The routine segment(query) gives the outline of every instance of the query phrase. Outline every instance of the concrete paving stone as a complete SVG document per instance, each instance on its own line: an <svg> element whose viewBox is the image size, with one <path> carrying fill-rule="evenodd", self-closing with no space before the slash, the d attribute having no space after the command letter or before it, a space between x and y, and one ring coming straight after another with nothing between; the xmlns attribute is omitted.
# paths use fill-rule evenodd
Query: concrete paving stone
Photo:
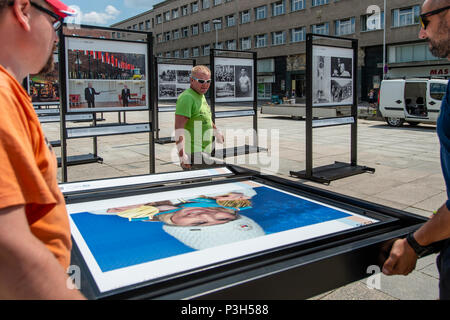
<svg viewBox="0 0 450 320"><path fill-rule="evenodd" d="M434 196L428 198L424 200L413 204L413 207L427 211L430 213L442 206L442 205L447 199L447 194L445 191L441 191L440 193Z"/></svg>
<svg viewBox="0 0 450 320"><path fill-rule="evenodd" d="M397 186L376 194L377 199L378 198L394 201L408 205L414 204L422 201L428 198L436 195L442 192L438 189L430 188L424 189L423 187L422 189L420 184L414 183L408 183L401 186Z"/></svg>
<svg viewBox="0 0 450 320"><path fill-rule="evenodd" d="M395 298L403 300L435 300L439 298L438 279L424 273L418 271L414 271L407 276L387 276L381 273L380 286L380 291Z"/></svg>
<svg viewBox="0 0 450 320"><path fill-rule="evenodd" d="M318 296L317 299L324 300L396 300L396 298L376 289L370 289L367 284L361 281L358 281L347 285L330 292L324 295ZM310 300L316 300L314 297Z"/></svg>

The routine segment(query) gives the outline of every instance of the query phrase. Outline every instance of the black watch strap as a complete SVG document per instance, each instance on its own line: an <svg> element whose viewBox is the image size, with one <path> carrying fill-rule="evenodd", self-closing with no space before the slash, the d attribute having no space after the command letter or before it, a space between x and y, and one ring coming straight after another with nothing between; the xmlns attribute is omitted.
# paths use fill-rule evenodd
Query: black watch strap
<svg viewBox="0 0 450 320"><path fill-rule="evenodd" d="M414 233L411 233L407 235L406 239L408 243L413 249L419 258L423 256L429 252L429 247L425 247L420 245L415 239L414 237Z"/></svg>

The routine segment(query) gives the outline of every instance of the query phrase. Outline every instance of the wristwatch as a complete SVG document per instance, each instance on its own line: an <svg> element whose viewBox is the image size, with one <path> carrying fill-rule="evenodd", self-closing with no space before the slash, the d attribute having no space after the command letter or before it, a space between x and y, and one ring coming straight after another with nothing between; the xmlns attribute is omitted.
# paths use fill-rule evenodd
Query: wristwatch
<svg viewBox="0 0 450 320"><path fill-rule="evenodd" d="M408 243L413 249L419 258L425 255L430 251L430 247L428 246L422 246L415 240L414 236L414 232L411 233L406 236L406 239Z"/></svg>

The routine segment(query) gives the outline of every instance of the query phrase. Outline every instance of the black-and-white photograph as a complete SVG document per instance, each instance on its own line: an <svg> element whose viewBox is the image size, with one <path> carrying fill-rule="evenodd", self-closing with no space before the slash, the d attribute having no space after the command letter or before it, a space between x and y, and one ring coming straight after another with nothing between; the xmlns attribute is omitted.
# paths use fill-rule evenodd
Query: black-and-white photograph
<svg viewBox="0 0 450 320"><path fill-rule="evenodd" d="M353 62L353 49L330 47L319 45L313 45L312 74L312 79L313 95L312 97L313 105L318 107L325 106L347 105L353 103L353 72L352 68Z"/></svg>
<svg viewBox="0 0 450 320"><path fill-rule="evenodd" d="M216 86L216 94L217 98L223 98L230 97L234 97L235 95L234 93L235 87L234 83L217 83Z"/></svg>
<svg viewBox="0 0 450 320"><path fill-rule="evenodd" d="M171 100L175 99L185 90L189 88L192 65L180 64L159 63L158 66L158 99L163 100Z"/></svg>
<svg viewBox="0 0 450 320"><path fill-rule="evenodd" d="M216 82L234 82L235 80L235 70L233 65L216 65L215 68L215 78Z"/></svg>
<svg viewBox="0 0 450 320"><path fill-rule="evenodd" d="M254 59L214 57L214 79L216 102L227 102L250 101L254 101L255 97L254 94L255 80L253 75L254 69Z"/></svg>
<svg viewBox="0 0 450 320"><path fill-rule="evenodd" d="M334 78L352 78L352 60L351 58L339 57L331 57L331 77Z"/></svg>
<svg viewBox="0 0 450 320"><path fill-rule="evenodd" d="M159 78L160 82L176 82L177 80L177 74L176 70L164 70L159 74Z"/></svg>
<svg viewBox="0 0 450 320"><path fill-rule="evenodd" d="M190 78L191 72L187 70L177 70L177 82L180 83L190 83Z"/></svg>
<svg viewBox="0 0 450 320"><path fill-rule="evenodd" d="M328 72L329 68L326 67L330 64L330 58L325 56L315 56L313 60L313 103L317 104L326 103L330 103L331 101L330 89L329 85L330 81L330 76Z"/></svg>
<svg viewBox="0 0 450 320"><path fill-rule="evenodd" d="M177 89L175 84L160 84L159 87L159 97L164 98L175 98L176 96Z"/></svg>
<svg viewBox="0 0 450 320"><path fill-rule="evenodd" d="M235 68L236 79L235 84L236 92L235 96L238 97L251 97L253 93L252 80L252 68L249 66L242 66L237 65Z"/></svg>
<svg viewBox="0 0 450 320"><path fill-rule="evenodd" d="M332 100L333 102L342 103L347 103L351 104L353 101L353 82L350 80L331 80L331 86Z"/></svg>

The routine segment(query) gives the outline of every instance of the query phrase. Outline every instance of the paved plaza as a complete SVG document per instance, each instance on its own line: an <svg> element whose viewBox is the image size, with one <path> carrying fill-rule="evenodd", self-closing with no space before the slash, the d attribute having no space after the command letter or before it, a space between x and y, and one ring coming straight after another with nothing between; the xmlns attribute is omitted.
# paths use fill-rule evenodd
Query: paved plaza
<svg viewBox="0 0 450 320"><path fill-rule="evenodd" d="M366 173L334 181L327 185L296 179L289 176L289 171L305 170L305 121L270 115L258 114L258 126L260 131L259 146L266 147L270 151L257 154L226 158L226 162L254 169L262 168L262 172L301 182L309 185L427 217L446 200L445 184L441 172L439 154L439 142L433 125L420 125L416 127L405 125L400 128L387 127L386 122L358 119L358 164L374 168L375 174ZM98 139L98 153L104 162L68 167L68 181L75 181L144 174L149 174L149 157L148 134L133 134L127 135L103 137ZM381 277L379 289L368 289L367 278L320 295L312 299L349 299L400 300L417 299L433 300L438 298L438 274L435 263L436 254L419 260L415 271L408 276ZM350 125L314 129L313 152L314 167L331 164L335 161L350 162ZM216 124L225 134L225 146L235 146L252 127L252 117L217 119ZM174 157L175 144L156 144L156 173L182 170ZM68 140L68 149L69 155L92 153L92 138ZM174 112L160 113L160 137L172 135ZM59 123L43 124L44 131L49 140L60 140ZM127 112L126 117L128 123L147 121L148 116L147 112ZM117 113L104 113L105 122L117 122ZM220 107L217 111L232 109L232 107ZM81 123L75 123L70 126L86 126ZM55 148L55 152L59 155L59 148Z"/></svg>

